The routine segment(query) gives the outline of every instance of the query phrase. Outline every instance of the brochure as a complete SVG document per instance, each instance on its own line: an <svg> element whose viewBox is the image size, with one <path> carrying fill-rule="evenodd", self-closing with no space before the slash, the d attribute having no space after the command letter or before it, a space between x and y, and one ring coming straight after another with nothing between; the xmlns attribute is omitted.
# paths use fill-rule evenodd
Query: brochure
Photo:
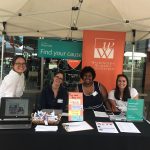
<svg viewBox="0 0 150 150"><path fill-rule="evenodd" d="M68 132L81 131L85 130L89 130L93 129L93 127L89 125L86 121L81 121L83 122L74 122L64 123L62 124L66 131Z"/></svg>
<svg viewBox="0 0 150 150"><path fill-rule="evenodd" d="M83 121L83 93L79 92L69 92L69 103L68 107L69 105L68 112L68 120L71 121Z"/></svg>
<svg viewBox="0 0 150 150"><path fill-rule="evenodd" d="M95 117L106 118L108 118L108 114L107 116L106 112L94 111L94 113Z"/></svg>
<svg viewBox="0 0 150 150"><path fill-rule="evenodd" d="M137 100L133 99L128 99L127 106L127 111L126 115L127 117L127 121L142 121L143 119L144 104L144 99L135 99Z"/></svg>
<svg viewBox="0 0 150 150"><path fill-rule="evenodd" d="M48 126L42 125L38 125L35 127L35 131L39 131L37 132L42 131L57 131L58 130L58 126Z"/></svg>
<svg viewBox="0 0 150 150"><path fill-rule="evenodd" d="M141 133L132 122L115 122L118 127L120 131L120 132L133 133Z"/></svg>
<svg viewBox="0 0 150 150"><path fill-rule="evenodd" d="M118 133L118 131L115 126L113 122L96 122L96 124L98 132L105 133Z"/></svg>

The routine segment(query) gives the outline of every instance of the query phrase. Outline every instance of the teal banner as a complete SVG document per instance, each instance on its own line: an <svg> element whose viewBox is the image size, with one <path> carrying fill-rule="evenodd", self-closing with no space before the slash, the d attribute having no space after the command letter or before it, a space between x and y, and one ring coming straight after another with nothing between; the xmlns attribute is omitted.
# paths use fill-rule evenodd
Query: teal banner
<svg viewBox="0 0 150 150"><path fill-rule="evenodd" d="M144 99L135 99L137 100L133 99L128 99L127 106L127 120L130 121L142 121L143 119L144 104Z"/></svg>
<svg viewBox="0 0 150 150"><path fill-rule="evenodd" d="M38 55L39 57L50 58L66 59L81 60L82 56L82 42L78 41L67 41L59 40L43 39L39 39L38 42Z"/></svg>

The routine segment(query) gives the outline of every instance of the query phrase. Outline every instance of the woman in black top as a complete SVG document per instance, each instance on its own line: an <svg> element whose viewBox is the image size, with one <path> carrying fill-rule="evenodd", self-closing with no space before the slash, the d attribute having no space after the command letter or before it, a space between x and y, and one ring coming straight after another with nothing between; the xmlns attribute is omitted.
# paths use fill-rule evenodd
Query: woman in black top
<svg viewBox="0 0 150 150"><path fill-rule="evenodd" d="M62 109L64 112L67 108L68 94L68 93L65 87L62 85L64 76L63 72L56 72L58 73L54 73L56 74L54 75L52 84L49 85L43 88L40 98L40 103L39 105L40 109Z"/></svg>
<svg viewBox="0 0 150 150"><path fill-rule="evenodd" d="M80 76L83 82L81 82L83 83L78 85L78 90L76 91L83 92L83 101L84 101L83 103L84 109L92 109L100 111L105 111L105 107L104 105L107 99L107 91L105 87L101 84L95 81L94 80L96 75L95 71L92 67L88 66L84 67L81 71Z"/></svg>

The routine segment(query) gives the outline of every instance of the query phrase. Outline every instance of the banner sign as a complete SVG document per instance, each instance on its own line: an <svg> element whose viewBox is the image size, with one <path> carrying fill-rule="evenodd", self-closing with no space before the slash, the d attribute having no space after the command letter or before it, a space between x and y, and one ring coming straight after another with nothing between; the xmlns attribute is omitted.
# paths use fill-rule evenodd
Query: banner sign
<svg viewBox="0 0 150 150"><path fill-rule="evenodd" d="M128 99L127 106L127 114L126 114L128 122L129 121L142 121L143 119L144 105L144 99L135 99L137 100L133 99Z"/></svg>
<svg viewBox="0 0 150 150"><path fill-rule="evenodd" d="M83 36L83 42L82 61L82 67L86 66L90 66L94 68L96 72L96 80L102 83L107 89L109 91L115 88L116 78L118 74L122 73L123 67L124 50L125 40L125 33L123 32L100 31L92 31L86 30L88 31L84 31Z"/></svg>
<svg viewBox="0 0 150 150"><path fill-rule="evenodd" d="M69 100L68 115L69 113L68 117L68 121L83 121L83 93L79 92L69 92Z"/></svg>
<svg viewBox="0 0 150 150"><path fill-rule="evenodd" d="M50 58L67 59L81 60L82 56L82 42L78 41L66 41L60 40L44 39L39 39L38 42L38 55L39 57Z"/></svg>

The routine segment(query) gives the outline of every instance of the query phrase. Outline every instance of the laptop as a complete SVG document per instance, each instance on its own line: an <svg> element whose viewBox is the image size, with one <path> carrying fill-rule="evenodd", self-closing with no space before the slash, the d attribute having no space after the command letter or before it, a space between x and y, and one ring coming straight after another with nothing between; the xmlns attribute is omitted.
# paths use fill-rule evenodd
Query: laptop
<svg viewBox="0 0 150 150"><path fill-rule="evenodd" d="M31 128L32 123L31 122L31 115L33 107L33 103L32 105L30 98L8 97L3 97L1 98L0 115L0 129L27 129Z"/></svg>

